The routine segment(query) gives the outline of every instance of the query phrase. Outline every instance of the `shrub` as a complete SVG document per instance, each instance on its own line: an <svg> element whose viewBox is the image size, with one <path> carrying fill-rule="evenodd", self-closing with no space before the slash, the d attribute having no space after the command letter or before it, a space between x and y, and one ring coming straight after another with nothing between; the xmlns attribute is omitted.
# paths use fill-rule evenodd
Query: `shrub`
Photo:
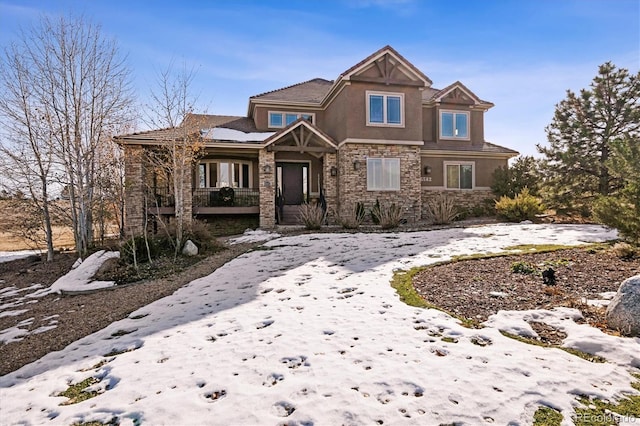
<svg viewBox="0 0 640 426"><path fill-rule="evenodd" d="M338 221L343 228L348 229L357 229L363 222L365 218L366 214L363 203L358 202L355 207L353 211L348 215L344 217L339 217Z"/></svg>
<svg viewBox="0 0 640 426"><path fill-rule="evenodd" d="M382 229L392 229L398 227L402 220L402 208L393 203L387 207L381 207L379 210L379 222Z"/></svg>
<svg viewBox="0 0 640 426"><path fill-rule="evenodd" d="M612 248L613 253L618 257L622 259L629 260L634 258L638 253L638 249L627 243L621 242L615 244Z"/></svg>
<svg viewBox="0 0 640 426"><path fill-rule="evenodd" d="M447 224L454 220L459 214L457 207L456 207L454 199L443 194L439 194L433 199L428 201L426 205L427 212L426 213L427 219L435 224Z"/></svg>
<svg viewBox="0 0 640 426"><path fill-rule="evenodd" d="M120 258L122 262L129 264L134 264L134 254L137 263L144 263L157 258L164 255L173 255L174 251L174 245L170 238L165 236L149 236L140 235L131 237L124 241L120 248Z"/></svg>
<svg viewBox="0 0 640 426"><path fill-rule="evenodd" d="M528 275L529 274L533 274L537 272L537 270L535 266L530 263L522 261L516 261L511 264L511 269L512 273L516 273Z"/></svg>
<svg viewBox="0 0 640 426"><path fill-rule="evenodd" d="M597 221L606 225L617 229L621 237L626 241L631 243L640 245L640 190L634 199L625 195L624 190L621 195L616 196L600 197L594 202L593 211L595 217Z"/></svg>
<svg viewBox="0 0 640 426"><path fill-rule="evenodd" d="M300 206L299 215L300 219L308 230L316 230L320 229L326 218L326 212L317 204L313 204L305 203Z"/></svg>
<svg viewBox="0 0 640 426"><path fill-rule="evenodd" d="M530 194L528 188L524 188L520 193L513 198L502 196L495 204L497 214L507 220L513 222L517 222L525 220L530 220L534 219L536 215L541 213L544 211L544 207L538 198Z"/></svg>
<svg viewBox="0 0 640 426"><path fill-rule="evenodd" d="M206 222L199 220L194 220L192 223L190 232L185 237L185 242L189 239L197 245L200 253L206 252L209 253L214 253L223 249L223 246L211 231L209 226Z"/></svg>

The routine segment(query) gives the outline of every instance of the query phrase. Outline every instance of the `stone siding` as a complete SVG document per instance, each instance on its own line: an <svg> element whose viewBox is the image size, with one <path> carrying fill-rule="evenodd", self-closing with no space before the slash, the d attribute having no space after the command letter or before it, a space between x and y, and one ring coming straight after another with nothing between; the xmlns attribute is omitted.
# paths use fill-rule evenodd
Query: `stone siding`
<svg viewBox="0 0 640 426"><path fill-rule="evenodd" d="M139 235L143 232L145 214L144 209L144 176L143 153L143 148L139 146L134 146L128 145L124 147L125 171L125 231L127 235Z"/></svg>
<svg viewBox="0 0 640 426"><path fill-rule="evenodd" d="M337 176L331 176L331 171L333 167L337 171L337 153L328 153L324 155L323 166L323 187L325 194L325 198L327 205L327 220L331 223L335 221L335 217L338 211L338 202L339 196L337 182Z"/></svg>
<svg viewBox="0 0 640 426"><path fill-rule="evenodd" d="M462 190L448 190L438 189L438 190L423 188L422 193L422 212L421 214L423 219L427 219L427 206L430 201L434 199L437 195L442 194L454 199L458 209L463 211L486 205L486 199L495 199L495 196L491 190L474 190L470 191Z"/></svg>
<svg viewBox="0 0 640 426"><path fill-rule="evenodd" d="M352 214L358 201L363 203L367 211L375 205L377 199L383 207L394 203L404 209L404 218L409 222L414 222L420 219L421 211L420 150L419 146L370 144L344 144L338 152L338 194L339 200L338 211L340 216L348 216ZM400 191L367 191L367 158L400 158Z"/></svg>
<svg viewBox="0 0 640 426"><path fill-rule="evenodd" d="M261 228L275 228L275 177L276 170L274 152L267 151L266 149L259 150L259 156L258 173L259 171L260 210L259 223Z"/></svg>

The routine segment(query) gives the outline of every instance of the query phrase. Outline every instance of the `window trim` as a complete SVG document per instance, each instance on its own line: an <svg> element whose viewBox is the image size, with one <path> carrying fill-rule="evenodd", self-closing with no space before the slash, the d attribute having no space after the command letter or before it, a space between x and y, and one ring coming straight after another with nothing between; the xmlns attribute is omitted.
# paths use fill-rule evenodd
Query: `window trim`
<svg viewBox="0 0 640 426"><path fill-rule="evenodd" d="M476 189L476 163L473 161L443 161L443 186L446 190L463 191L470 191ZM449 187L447 179L447 166L458 166L458 176L460 176L460 166L468 166L469 164L472 168L472 177L471 188Z"/></svg>
<svg viewBox="0 0 640 426"><path fill-rule="evenodd" d="M402 178L401 169L401 162L399 157L366 157L366 175L367 191L401 191L401 182ZM374 160L381 160L382 162L381 166L384 173L386 163L397 163L398 171L398 178L397 187L376 187L372 186L372 182L369 181L369 175L370 161ZM384 181L384 175L382 180Z"/></svg>
<svg viewBox="0 0 640 426"><path fill-rule="evenodd" d="M218 188L222 188L222 186L217 186L221 181L220 177L221 169L219 165L220 163L235 164L240 164L240 175L238 178L238 187L233 186L233 167L230 167L231 181L230 187L235 188L252 188L253 180L253 161L249 160L225 159L206 159L198 162L196 177L197 189ZM209 164L213 164L213 163L217 164L216 168L217 172L217 182L216 186L211 186L210 177L210 168ZM242 165L248 165L248 179L247 186L242 186L245 182L242 178ZM204 179L205 187L200 187L201 180L200 171L200 166L205 164L205 173Z"/></svg>
<svg viewBox="0 0 640 426"><path fill-rule="evenodd" d="M288 126L286 122L286 115L295 115L297 116L296 120L300 119L303 116L307 116L307 115L311 117L311 123L314 124L316 123L316 113L312 112L287 111L269 110L267 120L268 118L268 128L284 128ZM282 125L278 126L273 126L271 122L271 115L280 115L282 120Z"/></svg>
<svg viewBox="0 0 640 426"><path fill-rule="evenodd" d="M439 112L439 136L441 140L456 140L469 141L471 132L471 122L470 111L456 110L441 109ZM466 115L467 119L467 137L449 136L443 136L443 125L442 123L443 119L443 113L449 113L453 114L454 126L455 131L455 115L460 114Z"/></svg>
<svg viewBox="0 0 640 426"><path fill-rule="evenodd" d="M365 92L366 120L366 126L379 127L390 127L405 128L405 100L404 93L394 92L390 92L372 91L368 90ZM371 122L370 117L370 96L383 96L383 122ZM400 100L400 123L388 123L387 101L388 97L398 97Z"/></svg>

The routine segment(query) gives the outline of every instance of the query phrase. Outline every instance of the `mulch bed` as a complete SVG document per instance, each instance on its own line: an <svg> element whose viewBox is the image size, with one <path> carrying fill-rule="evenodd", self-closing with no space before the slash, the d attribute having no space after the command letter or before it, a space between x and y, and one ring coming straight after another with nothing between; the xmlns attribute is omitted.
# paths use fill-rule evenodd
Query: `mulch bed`
<svg viewBox="0 0 640 426"><path fill-rule="evenodd" d="M545 253L514 255L459 261L430 267L415 276L414 286L419 294L429 302L459 317L479 323L501 310L549 309L560 306L576 308L582 311L586 321L609 332L616 332L606 328L605 309L586 305L586 300L601 299L600 293L617 291L622 281L640 273L640 259L624 260L618 257L609 249L576 248ZM545 285L540 271L553 268L555 275L555 285ZM534 331L537 327L551 340L554 330L544 331L544 325L534 324ZM535 269L532 273L514 273L512 268L518 270Z"/></svg>

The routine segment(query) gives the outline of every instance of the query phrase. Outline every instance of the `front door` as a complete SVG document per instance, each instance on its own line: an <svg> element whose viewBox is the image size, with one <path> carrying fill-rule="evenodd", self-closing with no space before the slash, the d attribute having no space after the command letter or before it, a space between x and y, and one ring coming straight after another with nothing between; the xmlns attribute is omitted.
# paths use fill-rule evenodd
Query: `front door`
<svg viewBox="0 0 640 426"><path fill-rule="evenodd" d="M284 198L284 205L299 205L306 201L306 196L308 192L308 163L277 163L277 169L278 189L280 190Z"/></svg>

